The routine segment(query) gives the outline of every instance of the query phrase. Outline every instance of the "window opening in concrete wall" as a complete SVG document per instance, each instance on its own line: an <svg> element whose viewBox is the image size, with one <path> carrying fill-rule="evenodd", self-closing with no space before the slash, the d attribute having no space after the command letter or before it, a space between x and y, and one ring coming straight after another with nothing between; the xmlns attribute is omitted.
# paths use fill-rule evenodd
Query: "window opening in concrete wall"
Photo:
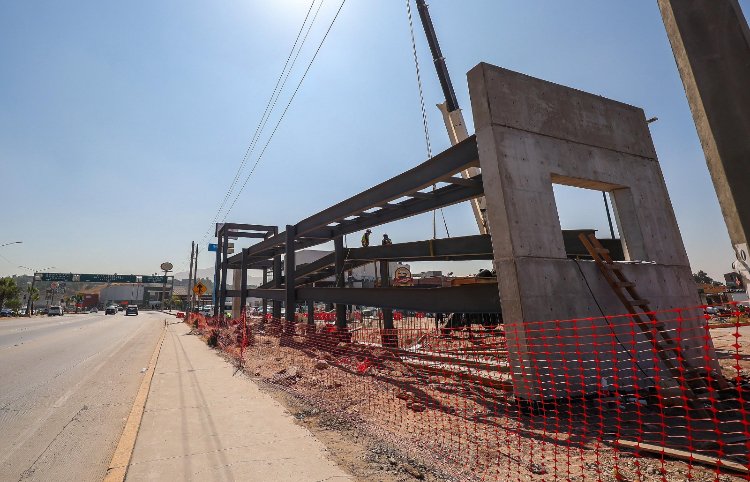
<svg viewBox="0 0 750 482"><path fill-rule="evenodd" d="M620 239L620 231L617 224L615 214L609 193L597 190L552 183L558 217L565 242L566 252L569 257L587 257L587 252L577 241L577 231L586 230L595 230L597 237L608 247L613 246L613 259L624 260L624 256ZM612 229L607 214L608 208ZM614 230L614 238L611 234Z"/></svg>

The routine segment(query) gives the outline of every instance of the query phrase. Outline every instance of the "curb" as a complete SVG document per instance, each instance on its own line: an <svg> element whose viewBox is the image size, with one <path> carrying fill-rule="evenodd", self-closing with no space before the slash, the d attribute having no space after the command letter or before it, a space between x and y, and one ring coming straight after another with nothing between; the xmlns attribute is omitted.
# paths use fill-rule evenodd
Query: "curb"
<svg viewBox="0 0 750 482"><path fill-rule="evenodd" d="M149 363L149 367L136 395L134 402L115 451L110 462L107 472L104 478L104 482L120 482L124 481L134 448L148 396L156 365L166 333L166 324Z"/></svg>

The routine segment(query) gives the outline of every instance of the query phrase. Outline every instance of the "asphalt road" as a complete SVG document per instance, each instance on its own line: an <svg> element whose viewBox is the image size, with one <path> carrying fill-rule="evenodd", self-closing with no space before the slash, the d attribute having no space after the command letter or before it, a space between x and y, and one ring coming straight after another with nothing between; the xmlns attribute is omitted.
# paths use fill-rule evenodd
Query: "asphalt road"
<svg viewBox="0 0 750 482"><path fill-rule="evenodd" d="M79 482L101 480L106 471L143 376L142 369L147 366L162 330L165 318L174 322L173 317L157 312L141 311L138 316L106 315L102 312L95 314L66 315L62 317L0 318L0 481L50 480Z"/></svg>

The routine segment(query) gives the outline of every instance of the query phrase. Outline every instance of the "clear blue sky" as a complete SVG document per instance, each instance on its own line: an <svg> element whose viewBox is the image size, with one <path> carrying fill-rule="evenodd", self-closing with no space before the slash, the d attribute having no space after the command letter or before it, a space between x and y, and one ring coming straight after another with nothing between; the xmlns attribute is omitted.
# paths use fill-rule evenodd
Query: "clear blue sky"
<svg viewBox="0 0 750 482"><path fill-rule="evenodd" d="M153 273L165 259L186 268L191 241L203 238L237 170L310 2L305 0L73 2L0 2L0 202L0 243L22 239L23 244L0 248L0 275L26 272L17 265L76 272ZM474 0L462 2L431 0L431 12L467 121L471 120L465 73L481 60L639 106L660 121L652 125L652 133L693 269L704 269L716 277L730 269L732 250L657 6L656 1L546 0ZM424 161L426 154L404 1L349 0L272 142L227 220L285 226ZM575 194L561 191L558 200L563 227L606 227L606 218L597 193ZM419 24L415 25L434 153L445 149L449 142L434 104L443 100ZM327 0L278 105L283 106L340 2ZM397 241L429 238L433 230L430 214L388 227L389 235ZM446 208L445 215L452 236L476 232L468 205ZM203 251L201 268L213 264ZM739 0L747 13L750 0Z"/></svg>

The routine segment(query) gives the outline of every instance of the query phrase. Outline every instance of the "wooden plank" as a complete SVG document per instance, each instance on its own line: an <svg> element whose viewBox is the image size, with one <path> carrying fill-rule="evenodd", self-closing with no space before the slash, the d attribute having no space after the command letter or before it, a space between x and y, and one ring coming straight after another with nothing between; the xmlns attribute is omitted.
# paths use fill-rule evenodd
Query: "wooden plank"
<svg viewBox="0 0 750 482"><path fill-rule="evenodd" d="M750 474L750 468L746 465L741 464L733 461L716 457L711 457L698 453L644 443L640 443L632 441L620 439L616 441L616 445L638 451L642 451L657 454L666 457L713 466L734 471L745 474Z"/></svg>

